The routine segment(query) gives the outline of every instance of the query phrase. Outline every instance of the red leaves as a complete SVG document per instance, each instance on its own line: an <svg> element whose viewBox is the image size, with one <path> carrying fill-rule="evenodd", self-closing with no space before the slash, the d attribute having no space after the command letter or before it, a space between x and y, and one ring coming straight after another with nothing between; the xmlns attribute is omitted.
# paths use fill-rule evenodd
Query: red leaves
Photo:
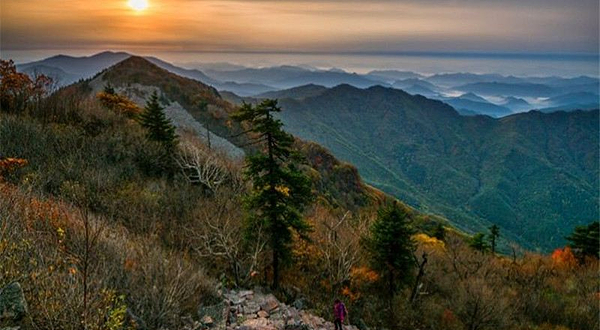
<svg viewBox="0 0 600 330"><path fill-rule="evenodd" d="M11 59L7 61L0 59L0 105L3 110L21 111L25 109L31 101L38 101L47 94L48 90L52 83L52 79L44 75L37 75L33 81L28 75L16 71L16 67Z"/></svg>
<svg viewBox="0 0 600 330"><path fill-rule="evenodd" d="M566 247L564 248L558 248L553 252L551 257L555 266L568 269L572 268L577 265L577 260L575 256L570 247Z"/></svg>

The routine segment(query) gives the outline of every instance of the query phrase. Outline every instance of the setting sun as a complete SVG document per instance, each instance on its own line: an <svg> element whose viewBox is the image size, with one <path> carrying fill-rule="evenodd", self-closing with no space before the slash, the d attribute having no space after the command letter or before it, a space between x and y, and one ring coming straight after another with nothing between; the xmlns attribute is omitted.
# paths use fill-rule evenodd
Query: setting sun
<svg viewBox="0 0 600 330"><path fill-rule="evenodd" d="M141 11L146 9L148 6L148 1L146 0L129 0L128 5L133 9L137 11Z"/></svg>

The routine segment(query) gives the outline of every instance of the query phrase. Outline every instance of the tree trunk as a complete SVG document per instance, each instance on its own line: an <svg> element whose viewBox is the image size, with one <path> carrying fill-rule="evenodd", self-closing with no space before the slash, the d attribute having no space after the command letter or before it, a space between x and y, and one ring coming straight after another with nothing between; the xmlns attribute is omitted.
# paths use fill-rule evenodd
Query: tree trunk
<svg viewBox="0 0 600 330"><path fill-rule="evenodd" d="M424 252L422 256L422 261L419 265L419 270L411 293L410 302L413 305L415 301L418 294L418 289L421 279L424 275L424 269L425 265L427 262L427 254Z"/></svg>
<svg viewBox="0 0 600 330"><path fill-rule="evenodd" d="M273 253L273 258L272 262L273 268L273 282L272 289L276 290L279 286L279 253L274 248Z"/></svg>
<svg viewBox="0 0 600 330"><path fill-rule="evenodd" d="M396 329L397 327L393 307L393 303L395 295L395 287L394 274L393 272L390 268L388 271L388 294L389 292L388 299L388 327L391 329Z"/></svg>

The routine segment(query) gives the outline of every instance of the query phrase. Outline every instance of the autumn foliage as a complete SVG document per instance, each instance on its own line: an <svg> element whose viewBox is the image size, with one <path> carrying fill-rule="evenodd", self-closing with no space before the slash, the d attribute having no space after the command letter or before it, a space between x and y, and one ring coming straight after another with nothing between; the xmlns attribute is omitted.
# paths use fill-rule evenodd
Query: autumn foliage
<svg viewBox="0 0 600 330"><path fill-rule="evenodd" d="M1 158L0 156L0 179L4 176L9 174L27 165L28 163L26 159L16 158Z"/></svg>
<svg viewBox="0 0 600 330"><path fill-rule="evenodd" d="M569 247L565 247L563 248L559 248L554 250L551 256L553 262L557 267L571 269L577 265L577 260L571 248Z"/></svg>
<svg viewBox="0 0 600 330"><path fill-rule="evenodd" d="M17 72L15 64L11 59L7 61L0 59L0 110L10 112L21 112L25 110L30 106L39 104L43 97L47 95L49 88L52 83L52 79L44 75L39 75L32 79L27 75L23 73Z"/></svg>
<svg viewBox="0 0 600 330"><path fill-rule="evenodd" d="M35 113L19 111L36 105L35 82L17 73L12 62L2 62L2 112L0 116L0 154L14 158L0 158L0 259L0 288L13 281L21 282L31 312L20 328L25 329L82 329L84 265L87 265L88 312L85 329L124 329L144 326L148 329L185 329L184 319L189 315L196 322L200 306L222 306L214 291L218 281L222 287L266 285L273 276L270 265L272 260L263 226L256 226L255 240L245 240L243 196L249 190L241 178L240 165L216 152L210 162L196 162L198 168L216 162L225 175L219 178L209 194L182 172L169 179L154 172L161 151L144 137L146 132L137 122L123 118L136 115L131 102L110 93L79 99L77 87L63 89L58 101ZM548 255L519 251L509 256L478 252L470 248L466 236L448 227L444 235L436 235L417 222L414 210L407 210L406 219L414 222L416 231L410 238L416 250L406 262L422 263L424 254L428 259L422 277L412 276L419 269L410 265L412 274L399 272L395 280L405 282L391 301L399 329L504 330L584 330L596 328L599 323L598 306L599 299L598 260L594 258L576 259L577 247L559 249ZM318 165L310 168L316 202L308 204L299 214L314 230L292 235L289 241L291 263L282 269L280 290L274 293L284 302L304 301L304 309L330 319L332 299L341 298L349 309L349 323L371 328L381 328L386 320L382 312L387 305L381 290L381 281L387 277L385 269L374 267L362 242L374 222L379 205L371 204L360 193L363 188L355 169L323 157L315 145L307 147ZM262 186L285 201L296 194L295 186L279 182ZM91 259L85 264L85 220L97 234ZM421 222L435 228L435 220L427 219ZM184 135L178 149L188 144Z"/></svg>
<svg viewBox="0 0 600 330"><path fill-rule="evenodd" d="M113 93L108 93L104 91L98 93L96 97L101 103L105 107L111 110L130 118L134 118L140 114L142 110L139 106L125 96L119 94Z"/></svg>

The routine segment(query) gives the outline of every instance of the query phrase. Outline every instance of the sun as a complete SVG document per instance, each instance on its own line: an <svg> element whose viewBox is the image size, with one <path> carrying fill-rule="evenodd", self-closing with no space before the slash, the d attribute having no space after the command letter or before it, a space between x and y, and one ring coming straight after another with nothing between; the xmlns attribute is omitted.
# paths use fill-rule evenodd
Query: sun
<svg viewBox="0 0 600 330"><path fill-rule="evenodd" d="M133 9L137 11L141 11L147 9L148 7L148 1L146 0L129 0L128 3L129 6Z"/></svg>

